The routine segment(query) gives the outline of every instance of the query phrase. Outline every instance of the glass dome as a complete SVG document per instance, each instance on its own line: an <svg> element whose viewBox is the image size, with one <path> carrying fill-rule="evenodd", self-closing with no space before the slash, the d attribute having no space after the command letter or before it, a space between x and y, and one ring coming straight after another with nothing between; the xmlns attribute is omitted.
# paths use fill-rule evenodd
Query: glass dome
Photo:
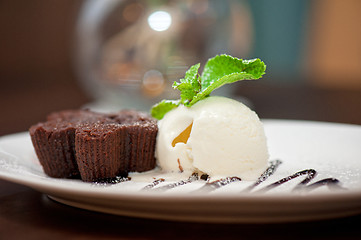
<svg viewBox="0 0 361 240"><path fill-rule="evenodd" d="M82 85L96 100L96 106L103 108L136 108L140 110L148 110L151 105L165 98L170 99L178 98L178 92L171 87L173 83L183 77L187 69L192 65L199 62L203 64L211 57L217 54L227 53L240 58L246 58L251 47L252 35L252 26L250 13L246 2L242 1L193 0L181 1L113 0L87 0L83 4L78 21L76 32L76 69ZM227 88L224 87L222 95L227 95Z"/></svg>

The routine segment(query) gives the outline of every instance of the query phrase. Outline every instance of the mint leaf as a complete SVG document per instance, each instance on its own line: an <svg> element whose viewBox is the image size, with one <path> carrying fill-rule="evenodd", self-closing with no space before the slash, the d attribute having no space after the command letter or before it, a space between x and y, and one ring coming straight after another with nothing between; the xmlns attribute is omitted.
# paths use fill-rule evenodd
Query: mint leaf
<svg viewBox="0 0 361 240"><path fill-rule="evenodd" d="M193 99L190 103L189 106L193 105L198 101L203 99L208 96L214 90L224 85L243 80L253 80L258 79L264 74L266 69L266 65L259 59L247 60L238 59L228 55L220 55L210 59L209 59L204 68L201 78L201 90Z"/></svg>
<svg viewBox="0 0 361 240"><path fill-rule="evenodd" d="M155 118L159 120L163 118L166 113L180 105L180 100L162 100L162 101L154 105L151 109L151 115Z"/></svg>
<svg viewBox="0 0 361 240"><path fill-rule="evenodd" d="M227 75L238 73L249 74L249 80L253 79L257 79L261 77L265 72L266 67L264 63L260 59L246 60L239 59L228 55L219 55L208 60L205 66L201 77L202 81L202 89L206 88L216 81ZM244 80L243 78L239 80Z"/></svg>
<svg viewBox="0 0 361 240"><path fill-rule="evenodd" d="M151 108L151 116L161 120L166 113L182 104L189 107L201 100L209 96L212 91L224 85L243 80L253 80L261 78L264 73L265 75L266 66L260 59L246 60L239 59L228 55L218 55L208 60L200 77L198 71L200 67L200 64L196 64L190 67L190 69L186 72L185 77L178 82L174 82L173 88L180 90L180 99L176 101L164 100Z"/></svg>
<svg viewBox="0 0 361 240"><path fill-rule="evenodd" d="M182 93L180 94L181 98L181 103L186 104L188 104L193 98L199 92L201 88L201 85L198 78L198 70L200 66L200 64L199 63L192 66L191 67L186 73L184 78L180 80L180 83L176 82L175 81L172 88L177 89Z"/></svg>

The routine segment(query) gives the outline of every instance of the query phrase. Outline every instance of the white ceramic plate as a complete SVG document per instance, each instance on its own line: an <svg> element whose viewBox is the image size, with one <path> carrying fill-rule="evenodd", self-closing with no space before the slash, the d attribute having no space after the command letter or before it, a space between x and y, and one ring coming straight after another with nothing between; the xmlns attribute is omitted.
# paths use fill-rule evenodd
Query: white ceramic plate
<svg viewBox="0 0 361 240"><path fill-rule="evenodd" d="M114 184L103 184L85 183L78 180L56 179L47 177L43 172L35 155L28 133L22 133L5 136L0 138L0 177L9 181L25 185L33 188L48 195L57 201L76 207L107 213L137 217L171 220L208 222L241 222L245 223L298 221L323 219L347 216L361 213L361 126L355 125L302 121L274 120L263 120L268 141L271 160L279 159L283 162L270 177L248 192L244 191L256 182L237 181L216 189L209 187L214 191L199 191L207 183L203 180L197 180L162 192L160 187L174 183L170 180L161 183L149 190L142 190L153 180L130 181ZM293 191L296 185L306 177L301 176L266 192L259 191L270 184L305 169L314 169L319 174L305 185L310 185L320 180L331 177L339 180L338 188L330 188L326 186L321 186L311 191Z"/></svg>

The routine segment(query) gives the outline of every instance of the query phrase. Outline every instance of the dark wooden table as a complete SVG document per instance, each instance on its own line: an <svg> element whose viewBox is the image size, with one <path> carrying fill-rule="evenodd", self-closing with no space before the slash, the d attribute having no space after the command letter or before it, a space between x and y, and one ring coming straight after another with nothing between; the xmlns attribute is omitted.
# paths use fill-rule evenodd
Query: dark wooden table
<svg viewBox="0 0 361 240"><path fill-rule="evenodd" d="M0 180L0 239L168 239L262 239L361 239L360 225L361 221L361 215L344 218L321 221L275 224L213 224L163 221L116 216L79 209L63 205L53 201L43 194L24 186ZM357 124L361 124L361 90L329 90L306 86L297 86L293 85L279 86L254 83L244 83L237 88L236 94L243 96L250 100L261 118L299 119ZM43 88L30 89L11 94L0 94L0 100L3 104L2 109L0 135L3 135L26 130L31 124L42 119L50 111L65 108L76 108L90 100L80 90L67 85L63 86L59 85L48 88Z"/></svg>

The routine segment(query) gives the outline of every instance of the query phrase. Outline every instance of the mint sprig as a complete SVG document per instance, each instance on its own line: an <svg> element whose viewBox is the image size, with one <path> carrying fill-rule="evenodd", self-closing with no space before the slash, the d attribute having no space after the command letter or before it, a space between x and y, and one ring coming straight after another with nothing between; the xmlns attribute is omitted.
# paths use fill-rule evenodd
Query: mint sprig
<svg viewBox="0 0 361 240"><path fill-rule="evenodd" d="M173 87L174 89L178 89L180 91L181 103L186 104L192 101L192 100L201 90L201 84L200 79L198 75L198 70L200 66L200 64L199 63L190 67L190 69L186 71L185 78L184 78L180 80L180 83L176 82L174 82Z"/></svg>
<svg viewBox="0 0 361 240"><path fill-rule="evenodd" d="M159 120L163 118L166 113L180 105L180 100L162 100L162 101L156 104L151 108L151 112L150 112L153 117Z"/></svg>
<svg viewBox="0 0 361 240"><path fill-rule="evenodd" d="M161 120L166 113L182 104L188 107L209 96L212 91L224 85L243 80L255 80L261 78L264 73L265 75L266 66L260 59L246 60L239 59L228 55L218 55L208 60L201 75L198 74L200 63L194 65L186 72L185 77L178 82L174 82L173 88L180 90L180 100L164 100L152 107L151 114L154 118Z"/></svg>

